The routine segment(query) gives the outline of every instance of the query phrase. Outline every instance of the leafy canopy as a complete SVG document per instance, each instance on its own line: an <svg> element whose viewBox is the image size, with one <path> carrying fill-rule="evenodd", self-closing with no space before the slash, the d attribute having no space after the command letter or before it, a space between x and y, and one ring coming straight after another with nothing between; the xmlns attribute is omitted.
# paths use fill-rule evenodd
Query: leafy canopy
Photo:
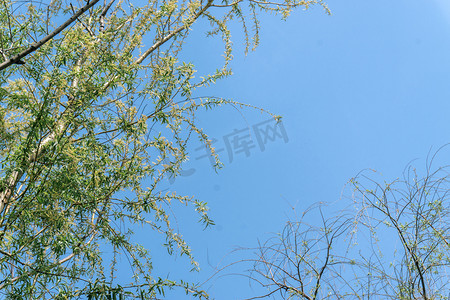
<svg viewBox="0 0 450 300"><path fill-rule="evenodd" d="M228 25L233 19L241 23L245 36L246 51L258 45L259 22L256 15L261 12L274 12L286 18L292 9L317 4L324 5L320 1L288 0L277 2L254 0L221 1L175 0L126 1L120 0L101 1L97 0L68 2L59 0L45 2L1 0L0 12L0 293L11 300L25 296L30 299L114 296L118 295L151 299L164 292L164 287L183 286L187 292L200 297L207 295L196 286L188 283L163 280L152 274L152 262L147 250L133 240L130 225L137 223L165 235L168 251L188 256L196 268L190 249L181 236L171 225L170 207L175 202L192 205L206 226L212 224L207 214L206 203L173 192L161 193L160 184L165 177L178 175L182 163L188 159L187 144L191 138L197 137L209 148L219 168L220 163L208 137L196 124L195 115L198 110L211 108L225 104L242 105L228 99L193 97L194 92L232 73L228 65L232 58L231 37ZM208 20L210 27L207 35L222 38L224 45L224 65L211 74L195 76L195 65L180 58L184 43L189 36L190 30L199 19ZM128 257L135 278L128 286L120 286L114 282L120 270L117 262L120 256ZM109 262L102 254L102 247L110 247L114 253Z"/></svg>

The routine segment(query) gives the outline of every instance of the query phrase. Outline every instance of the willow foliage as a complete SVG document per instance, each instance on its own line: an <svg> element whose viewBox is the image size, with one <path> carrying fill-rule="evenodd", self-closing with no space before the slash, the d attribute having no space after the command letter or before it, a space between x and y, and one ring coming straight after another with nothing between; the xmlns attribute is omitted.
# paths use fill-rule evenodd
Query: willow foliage
<svg viewBox="0 0 450 300"><path fill-rule="evenodd" d="M317 1L285 0L279 3L262 0L229 1L165 0L135 1L111 0L103 2L97 0L68 2L59 0L47 2L1 0L0 15L0 294L10 299L89 298L124 296L151 299L164 292L164 287L180 286L197 297L208 297L203 291L191 284L160 279L152 274L152 264L148 251L131 240L132 232L127 229L130 224L139 223L166 236L167 246L172 252L189 256L195 266L190 250L180 234L171 225L170 206L177 202L193 206L206 226L211 224L205 203L173 192L161 193L160 182L168 176L177 176L183 161L187 160L187 142L196 136L208 146L219 168L220 163L208 137L196 124L195 115L198 110L236 103L219 98L194 98L193 92L231 74L228 64L233 57L228 23L234 19L242 24L247 49L257 47L259 26L257 15L262 12L275 12L286 18L292 9L321 3ZM195 65L180 59L184 42L189 38L190 28L200 19L206 19L210 25L208 34L222 39L225 46L223 66L214 73L195 76ZM135 281L128 286L119 286L113 282L120 270L117 261L120 256L129 256ZM100 248L107 245L115 250L110 262L105 260Z"/></svg>

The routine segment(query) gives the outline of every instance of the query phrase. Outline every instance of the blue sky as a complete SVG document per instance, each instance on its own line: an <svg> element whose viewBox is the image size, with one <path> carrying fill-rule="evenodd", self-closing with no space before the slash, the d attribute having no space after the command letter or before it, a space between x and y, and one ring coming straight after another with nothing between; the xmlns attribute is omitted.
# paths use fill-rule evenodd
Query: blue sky
<svg viewBox="0 0 450 300"><path fill-rule="evenodd" d="M416 167L423 167L428 152L450 142L450 5L441 0L427 1L384 0L380 1L332 0L327 2L333 14L328 17L319 6L306 11L295 11L286 22L274 16L261 16L261 45L247 56L243 54L242 33L238 26L233 26L234 60L231 64L235 75L198 94L219 96L261 107L282 116L286 136L267 143L263 152L257 143L253 125L269 120L269 116L250 110L235 111L231 106L199 115L199 124L217 141L225 167L216 174L211 168L207 158L199 158L198 143L192 145L190 160L184 170L196 170L189 176L180 176L173 184L167 183L167 187L207 202L216 225L204 231L190 208L175 207L179 229L191 247L202 269L200 273L183 272L190 267L186 259L167 257L148 232L139 234L154 254L156 274L200 282L212 275L214 266L238 259L250 258L250 253L239 252L225 258L235 247L254 247L272 233L280 231L295 207L298 214L315 202L323 201L340 203L341 193L348 180L362 170L368 168L378 170L387 181L399 177L407 164L416 158ZM198 66L199 71L211 71L219 66L223 47L220 41L204 39L205 24L199 23L195 27L183 55ZM228 275L209 281L205 286L214 299L241 299L256 295L258 289L250 286L244 277ZM236 130L246 129L253 138L254 146L248 156L244 153L234 153L230 163L224 138ZM438 164L448 163L448 150L443 150L438 159ZM183 299L179 294L169 294L167 299ZM238 267L222 274L244 271Z"/></svg>

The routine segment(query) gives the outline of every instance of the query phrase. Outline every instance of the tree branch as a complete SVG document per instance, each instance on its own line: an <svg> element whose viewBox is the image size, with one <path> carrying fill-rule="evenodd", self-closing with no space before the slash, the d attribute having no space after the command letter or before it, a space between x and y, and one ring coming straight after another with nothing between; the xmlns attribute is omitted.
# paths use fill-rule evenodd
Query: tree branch
<svg viewBox="0 0 450 300"><path fill-rule="evenodd" d="M46 43L52 39L58 34L70 25L89 9L101 0L93 0L80 9L65 22L57 28L52 32L39 41L32 44L25 50L16 55L11 58L0 64L0 71L7 68L13 64L20 63L21 59L25 57L38 49Z"/></svg>

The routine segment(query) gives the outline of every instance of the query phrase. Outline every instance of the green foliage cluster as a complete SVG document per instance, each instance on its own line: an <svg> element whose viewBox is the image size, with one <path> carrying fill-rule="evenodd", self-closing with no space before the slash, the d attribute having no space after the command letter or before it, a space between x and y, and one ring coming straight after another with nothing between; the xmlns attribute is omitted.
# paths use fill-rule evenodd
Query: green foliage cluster
<svg viewBox="0 0 450 300"><path fill-rule="evenodd" d="M46 2L2 0L0 6L0 293L8 299L34 299L86 297L94 298L135 297L152 299L168 288L179 286L197 297L208 297L198 287L189 283L163 280L152 274L152 262L148 251L134 241L129 224L139 224L166 236L168 251L188 256L196 267L190 248L171 224L170 206L177 202L192 206L206 226L213 224L208 216L206 203L173 192L161 193L160 184L165 177L178 175L183 162L188 159L187 146L190 139L196 136L209 148L219 168L220 163L209 138L202 129L196 126L196 111L226 104L242 105L230 100L193 97L194 92L232 74L228 64L232 60L231 35L227 25L234 19L240 22L245 33L247 50L257 46L260 27L257 16L261 12L274 12L286 18L293 9L323 3L315 0L286 0L279 2L260 0L215 1L211 0L157 0L130 2L122 0L69 2L58 0ZM220 36L224 43L224 65L211 74L196 76L195 66L189 62L180 60L180 54L193 26L201 18L210 23L209 36ZM119 271L117 262L120 256L129 256L135 280L126 286L117 286L114 281ZM105 245L112 247L114 254L110 262L105 261L100 248Z"/></svg>

